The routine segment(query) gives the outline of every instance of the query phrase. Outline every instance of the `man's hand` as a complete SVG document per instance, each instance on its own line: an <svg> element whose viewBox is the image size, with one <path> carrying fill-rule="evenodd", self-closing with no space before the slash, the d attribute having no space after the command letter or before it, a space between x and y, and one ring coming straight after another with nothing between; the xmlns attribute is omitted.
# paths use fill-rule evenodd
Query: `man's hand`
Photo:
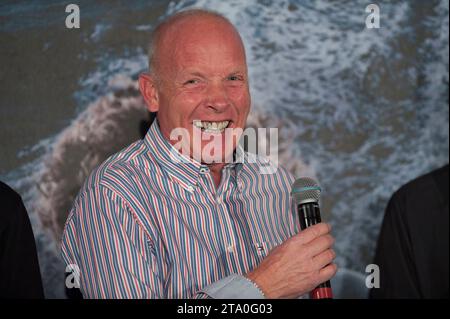
<svg viewBox="0 0 450 319"><path fill-rule="evenodd" d="M320 284L332 278L335 274L337 270L337 266L331 262L335 259L335 253L331 248L334 242L334 238L330 234L331 229L330 224L320 223L300 232L272 250L256 269L246 275L246 277L255 282L264 293L267 298L296 298L312 290Z"/></svg>

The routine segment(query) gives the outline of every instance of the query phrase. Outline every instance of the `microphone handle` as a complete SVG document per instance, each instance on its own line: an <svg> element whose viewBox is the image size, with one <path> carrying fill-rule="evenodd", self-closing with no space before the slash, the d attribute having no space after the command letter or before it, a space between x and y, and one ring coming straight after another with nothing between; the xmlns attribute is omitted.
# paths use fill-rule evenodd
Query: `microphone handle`
<svg viewBox="0 0 450 319"><path fill-rule="evenodd" d="M307 203L303 203L298 205L298 213L300 222L300 226L302 230L303 230L313 225L320 223L321 221L319 204L316 202L309 202ZM310 299L333 299L331 285L329 280L318 286L310 292Z"/></svg>

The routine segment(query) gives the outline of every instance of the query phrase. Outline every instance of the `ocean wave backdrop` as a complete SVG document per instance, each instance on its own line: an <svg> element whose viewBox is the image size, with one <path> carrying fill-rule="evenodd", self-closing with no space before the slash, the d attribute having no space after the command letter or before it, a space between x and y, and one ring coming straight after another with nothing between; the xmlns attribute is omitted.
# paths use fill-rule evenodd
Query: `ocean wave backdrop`
<svg viewBox="0 0 450 319"><path fill-rule="evenodd" d="M366 265L371 262L385 206L391 194L404 183L449 161L448 73L449 43L448 1L377 1L381 11L380 29L365 29L367 1L326 1L188 0L172 1L76 1L81 10L81 29L65 29L65 1L39 1L3 1L0 5L0 143L0 179L19 191L29 212L35 234L46 296L50 298L64 297L64 268L59 257L58 241L72 201L87 174L105 158L141 136L148 116L136 85L137 75L147 68L146 50L149 33L160 19L179 10L192 7L213 9L227 16L238 28L246 45L253 103L248 125L279 128L280 140L278 161L298 177L305 175L317 177L324 190L322 204L325 219L332 223L336 240L337 263L346 273L364 274Z"/></svg>

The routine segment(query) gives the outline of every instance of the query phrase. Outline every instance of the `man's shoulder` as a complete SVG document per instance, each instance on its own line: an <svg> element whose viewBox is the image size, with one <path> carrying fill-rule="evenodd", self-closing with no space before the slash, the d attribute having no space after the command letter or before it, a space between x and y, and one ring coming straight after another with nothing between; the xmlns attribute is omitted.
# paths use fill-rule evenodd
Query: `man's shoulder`
<svg viewBox="0 0 450 319"><path fill-rule="evenodd" d="M427 214L437 213L441 211L440 207L448 206L448 191L443 191L442 183L436 182L442 177L448 181L448 166L444 167L445 168L438 169L418 177L401 186L392 196L389 201L389 205L390 209L408 218L428 212Z"/></svg>
<svg viewBox="0 0 450 319"><path fill-rule="evenodd" d="M420 176L410 181L402 186L394 193L393 198L396 200L410 201L413 200L413 201L419 198L425 199L427 197L431 194L433 195L437 194L437 190L440 185L437 185L436 181L441 175L446 177L448 180L448 166L444 167Z"/></svg>
<svg viewBox="0 0 450 319"><path fill-rule="evenodd" d="M8 185L0 181L0 201L2 204L2 209L0 209L0 224L3 226L11 223L19 217L18 212L24 211L22 200L20 195Z"/></svg>
<svg viewBox="0 0 450 319"><path fill-rule="evenodd" d="M2 199L2 203L15 203L21 200L21 198L19 194L9 186L6 184L0 181L0 198Z"/></svg>
<svg viewBox="0 0 450 319"><path fill-rule="evenodd" d="M148 175L148 172L154 169L154 162L152 161L147 148L142 139L131 144L125 148L109 157L91 172L85 181L80 191L82 193L96 188L104 187L117 192L128 185L130 185L135 178L144 175Z"/></svg>

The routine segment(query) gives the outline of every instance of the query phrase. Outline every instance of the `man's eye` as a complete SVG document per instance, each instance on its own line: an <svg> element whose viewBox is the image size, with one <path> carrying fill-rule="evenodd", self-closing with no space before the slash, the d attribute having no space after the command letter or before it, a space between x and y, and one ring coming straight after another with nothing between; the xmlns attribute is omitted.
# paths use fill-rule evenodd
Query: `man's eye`
<svg viewBox="0 0 450 319"><path fill-rule="evenodd" d="M231 81L237 81L242 80L242 77L235 75L231 75L233 76L229 76L228 79Z"/></svg>
<svg viewBox="0 0 450 319"><path fill-rule="evenodd" d="M187 81L186 80L185 85L188 84L194 84L199 83L199 80L195 79L191 79Z"/></svg>

